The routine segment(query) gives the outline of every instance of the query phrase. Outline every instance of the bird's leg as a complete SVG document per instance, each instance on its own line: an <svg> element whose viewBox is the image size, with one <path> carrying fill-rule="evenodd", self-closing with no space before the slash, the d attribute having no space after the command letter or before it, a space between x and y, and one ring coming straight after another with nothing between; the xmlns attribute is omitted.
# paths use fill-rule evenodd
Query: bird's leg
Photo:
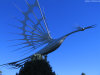
<svg viewBox="0 0 100 75"><path fill-rule="evenodd" d="M46 61L47 61L47 55L44 56Z"/></svg>

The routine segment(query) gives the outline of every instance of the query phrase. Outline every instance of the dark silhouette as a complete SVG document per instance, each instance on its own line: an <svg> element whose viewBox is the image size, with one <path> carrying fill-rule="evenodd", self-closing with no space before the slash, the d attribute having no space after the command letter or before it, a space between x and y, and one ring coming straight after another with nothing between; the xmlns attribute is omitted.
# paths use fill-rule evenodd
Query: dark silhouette
<svg viewBox="0 0 100 75"><path fill-rule="evenodd" d="M17 72L16 75L19 75Z"/></svg>
<svg viewBox="0 0 100 75"><path fill-rule="evenodd" d="M87 75L84 73L80 74L83 75Z"/></svg>
<svg viewBox="0 0 100 75"><path fill-rule="evenodd" d="M2 75L2 71L0 71L0 75Z"/></svg>
<svg viewBox="0 0 100 75"><path fill-rule="evenodd" d="M19 72L19 75L56 75L55 72L52 71L52 67L48 64L50 63L44 59L36 59L29 61L24 64L23 67L22 66Z"/></svg>

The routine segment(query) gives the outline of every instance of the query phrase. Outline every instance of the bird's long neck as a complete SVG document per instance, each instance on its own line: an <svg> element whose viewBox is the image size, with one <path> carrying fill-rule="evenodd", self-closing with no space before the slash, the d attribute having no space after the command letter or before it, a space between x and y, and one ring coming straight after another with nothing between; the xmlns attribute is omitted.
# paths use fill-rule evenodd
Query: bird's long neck
<svg viewBox="0 0 100 75"><path fill-rule="evenodd" d="M76 30L74 31L73 31L65 35L66 37L72 34L83 30Z"/></svg>
<svg viewBox="0 0 100 75"><path fill-rule="evenodd" d="M66 37L74 33L86 30L87 29L94 28L95 26L96 25L92 25L90 26L84 27L77 30L71 32L65 35Z"/></svg>
<svg viewBox="0 0 100 75"><path fill-rule="evenodd" d="M63 36L58 40L60 40L64 41L65 38L70 35L77 32L82 31L80 30L76 30L74 31L73 31Z"/></svg>
<svg viewBox="0 0 100 75"><path fill-rule="evenodd" d="M94 28L96 26L92 25L90 26L89 26L82 28L78 29L67 34L58 39L60 42L61 44L65 39L66 37L74 33L86 30L87 29Z"/></svg>

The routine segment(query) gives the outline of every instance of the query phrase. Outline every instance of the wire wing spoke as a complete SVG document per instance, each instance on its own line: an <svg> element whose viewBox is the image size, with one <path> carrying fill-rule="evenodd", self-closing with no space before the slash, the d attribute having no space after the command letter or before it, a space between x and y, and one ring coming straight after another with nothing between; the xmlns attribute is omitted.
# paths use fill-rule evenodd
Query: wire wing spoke
<svg viewBox="0 0 100 75"><path fill-rule="evenodd" d="M22 47L17 49L18 50L19 49L23 49L27 47L33 47L31 48L36 49L41 46L47 43L49 43L49 42L52 38L51 39L50 33L47 26L47 22L46 21L44 11L43 14L39 4L38 0L34 0L36 1L32 4L31 4L26 0L25 1L27 5L27 9L28 7L27 11L24 12L24 11L20 9L17 5L14 5L18 8L19 12L20 10L23 16L24 16L24 20L21 20L17 19L18 22L22 24L22 26L18 27L20 26L14 26L16 27L22 31L22 32L17 35L21 35L24 36L24 37L20 39L15 39L18 40L25 41L22 43L20 43L13 46L26 45ZM39 11L35 12L35 10L36 9ZM39 15L36 14L39 13Z"/></svg>

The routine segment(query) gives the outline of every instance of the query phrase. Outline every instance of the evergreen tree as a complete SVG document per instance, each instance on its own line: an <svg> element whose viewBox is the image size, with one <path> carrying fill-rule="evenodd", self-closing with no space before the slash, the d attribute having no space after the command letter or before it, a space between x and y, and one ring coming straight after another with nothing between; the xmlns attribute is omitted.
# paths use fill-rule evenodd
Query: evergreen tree
<svg viewBox="0 0 100 75"><path fill-rule="evenodd" d="M42 60L34 59L36 60L26 62L22 68L20 69L19 74L20 75L56 75L55 72L52 72L52 68L49 64L49 62L47 62L47 61L43 59Z"/></svg>
<svg viewBox="0 0 100 75"><path fill-rule="evenodd" d="M17 72L16 75L19 75Z"/></svg>
<svg viewBox="0 0 100 75"><path fill-rule="evenodd" d="M2 71L0 71L0 75L2 75Z"/></svg>

